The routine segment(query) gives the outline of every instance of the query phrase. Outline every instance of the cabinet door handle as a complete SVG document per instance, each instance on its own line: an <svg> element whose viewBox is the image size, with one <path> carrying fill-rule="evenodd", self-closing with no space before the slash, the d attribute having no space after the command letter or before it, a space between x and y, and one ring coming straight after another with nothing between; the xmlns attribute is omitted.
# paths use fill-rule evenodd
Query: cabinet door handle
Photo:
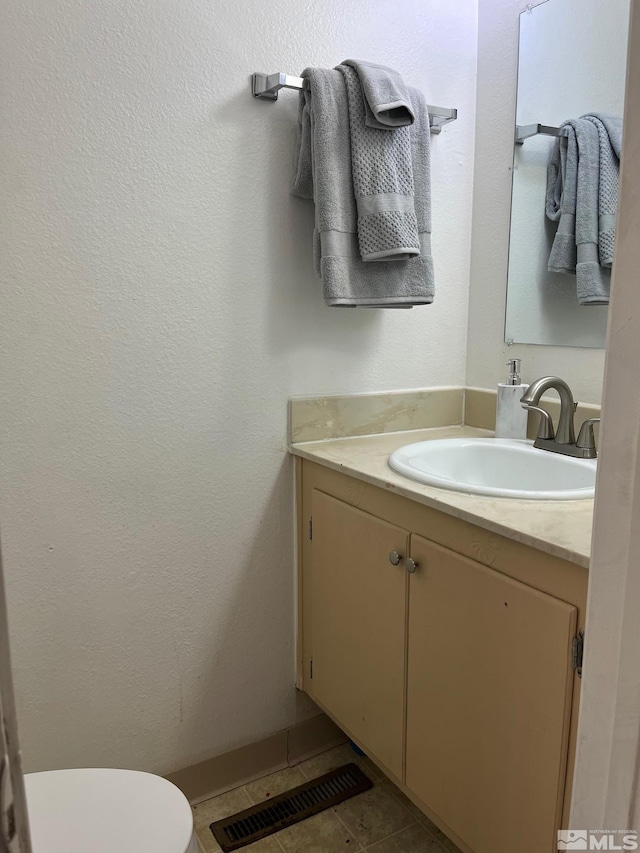
<svg viewBox="0 0 640 853"><path fill-rule="evenodd" d="M389 552L389 561L393 566L397 566L401 563L402 558L401 554L395 550Z"/></svg>
<svg viewBox="0 0 640 853"><path fill-rule="evenodd" d="M411 558L407 558L405 562L405 568L408 573L413 573L418 569L419 564Z"/></svg>

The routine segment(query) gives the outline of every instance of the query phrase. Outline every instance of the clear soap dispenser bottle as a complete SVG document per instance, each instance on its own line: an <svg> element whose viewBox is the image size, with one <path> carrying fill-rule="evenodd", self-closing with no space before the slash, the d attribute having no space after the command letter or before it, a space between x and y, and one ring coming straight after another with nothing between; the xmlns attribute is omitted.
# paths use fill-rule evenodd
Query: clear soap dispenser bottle
<svg viewBox="0 0 640 853"><path fill-rule="evenodd" d="M499 383L497 390L496 425L495 432L495 438L526 439L527 431L528 411L523 408L520 401L528 386L521 383L520 372L521 360L514 358L507 362L509 372L506 383Z"/></svg>

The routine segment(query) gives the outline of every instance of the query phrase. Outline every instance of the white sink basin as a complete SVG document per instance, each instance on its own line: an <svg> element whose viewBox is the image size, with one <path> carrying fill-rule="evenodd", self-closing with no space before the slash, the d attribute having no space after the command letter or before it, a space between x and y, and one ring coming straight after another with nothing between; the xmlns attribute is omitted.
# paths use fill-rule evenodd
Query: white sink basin
<svg viewBox="0 0 640 853"><path fill-rule="evenodd" d="M531 441L483 438L452 438L408 444L393 452L388 461L393 470L418 482L445 489L483 495L534 500L572 500L593 498L595 489L596 460L577 459L535 448Z"/></svg>

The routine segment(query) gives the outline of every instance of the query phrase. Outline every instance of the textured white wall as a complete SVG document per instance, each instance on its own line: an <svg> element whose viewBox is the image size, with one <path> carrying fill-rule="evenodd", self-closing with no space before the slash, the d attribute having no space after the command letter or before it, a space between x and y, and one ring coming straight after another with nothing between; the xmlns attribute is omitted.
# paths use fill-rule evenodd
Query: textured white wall
<svg viewBox="0 0 640 853"><path fill-rule="evenodd" d="M546 374L560 375L569 382L577 399L583 402L600 403L605 350L570 347L542 346L517 344L509 347L504 343L504 327L508 257L511 186L518 50L518 18L525 5L521 0L479 0L478 78L473 227L471 261L467 385L493 388L498 381L504 381L507 358L520 357L523 361L523 381L529 381ZM561 80L562 64L560 60L558 70Z"/></svg>
<svg viewBox="0 0 640 853"><path fill-rule="evenodd" d="M163 772L205 758L287 726L294 719L292 523L292 465L285 452L286 399L292 394L358 391L464 383L474 132L477 14L476 1L283 0L278 3L198 0L36 0L5 9L1 36L2 122L0 153L2 216L0 471L2 525L22 740L28 770L88 764L120 765ZM249 95L249 75L253 70L300 72L305 65L333 65L345 57L374 58L396 67L434 103L459 108L460 119L433 140L434 235L438 301L432 306L407 312L325 309L311 262L312 207L288 194L297 97L285 92L277 104L255 102Z"/></svg>

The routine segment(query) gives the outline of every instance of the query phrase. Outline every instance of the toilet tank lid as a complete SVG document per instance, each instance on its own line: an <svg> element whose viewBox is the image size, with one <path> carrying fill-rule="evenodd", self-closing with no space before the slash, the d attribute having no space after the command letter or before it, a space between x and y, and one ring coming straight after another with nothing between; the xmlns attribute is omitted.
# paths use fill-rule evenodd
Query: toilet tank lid
<svg viewBox="0 0 640 853"><path fill-rule="evenodd" d="M138 771L98 768L85 768L42 772L25 775L25 783L34 853L117 853L185 853L189 850L193 831L193 817L190 805L180 790L162 777Z"/></svg>

